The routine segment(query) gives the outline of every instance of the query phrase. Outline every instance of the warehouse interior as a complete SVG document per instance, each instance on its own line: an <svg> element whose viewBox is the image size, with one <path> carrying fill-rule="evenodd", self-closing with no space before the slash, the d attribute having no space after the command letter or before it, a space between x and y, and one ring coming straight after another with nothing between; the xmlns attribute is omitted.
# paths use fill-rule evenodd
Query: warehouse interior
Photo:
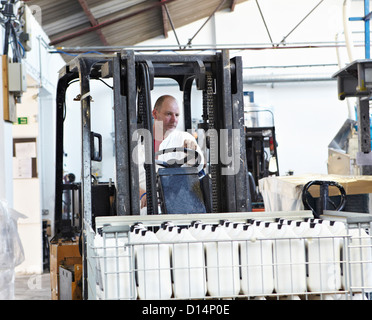
<svg viewBox="0 0 372 320"><path fill-rule="evenodd" d="M45 0L1 1L0 20L4 30L0 36L3 45L0 135L0 225L4 231L0 236L4 246L0 275L4 284L0 291L0 299L36 300L125 299L214 299L321 299L369 299L372 286L372 248L370 234L372 204L371 107L370 12L368 0L236 0L143 0L121 1L71 0L56 2ZM246 243L231 241L231 249L237 247L239 259L232 254L232 274L239 270L235 278L226 277L235 289L230 291L216 279L217 289L211 285L214 272L204 265L208 281L196 296L177 291L174 244L171 257L172 285L160 290L160 296L141 291L141 270L127 284L120 273L111 269L105 273L107 248L97 247L92 259L90 249L100 242L122 234L114 228L124 227L126 236L140 220L146 227L146 234L168 228L162 224L172 218L179 230L197 228L196 220L202 219L215 231L217 226L237 225L247 232L255 219L279 224L278 219L306 222L309 218L346 223L348 235L332 235L328 229L317 242L325 248L343 242L337 269L342 274L333 288L312 287L309 279L311 244L304 235L293 239L293 247L300 246L305 250L307 276L281 291L274 249L264 256L268 241L260 240L260 249L253 246L258 234L250 235ZM204 129L238 130L240 146L236 151L231 141L220 161L237 151L237 169L231 174L219 173L212 183L218 190L205 212L189 211L185 217L166 209L165 199L159 215L148 190L146 215L133 200L138 194L138 182L133 182L133 163L129 160L123 167L116 154L133 152L132 129L150 127L152 106L164 94L175 96L181 109L177 130L191 130L201 146ZM261 260L261 275L272 268L272 287L265 282L265 293L244 287L243 248L248 251L249 244L253 260ZM359 262L362 275L354 276L354 267L338 269L353 259L353 248L348 241L354 236L365 243L360 248L366 261ZM92 194L101 183L110 193L110 211L92 217L92 204L99 206L103 193ZM141 124L129 103L141 98L151 102L144 107L138 102L138 114L147 112L150 117ZM121 106L128 109L128 135L120 135L121 125ZM206 261L215 259L208 240L204 245ZM215 105L215 128L204 110ZM116 253L126 248L121 239L115 238ZM147 84L138 66L146 67L150 78ZM220 172L230 168L230 162L214 166ZM206 166L207 176L214 174L212 165ZM186 97L183 81L187 82L190 95ZM133 245L139 265L140 249ZM97 141L99 160L93 155ZM116 258L118 266L123 263L120 253ZM265 235L273 248L276 241ZM274 260L262 264L268 255ZM211 149L209 139L203 150ZM325 263L319 262L317 273Z"/></svg>

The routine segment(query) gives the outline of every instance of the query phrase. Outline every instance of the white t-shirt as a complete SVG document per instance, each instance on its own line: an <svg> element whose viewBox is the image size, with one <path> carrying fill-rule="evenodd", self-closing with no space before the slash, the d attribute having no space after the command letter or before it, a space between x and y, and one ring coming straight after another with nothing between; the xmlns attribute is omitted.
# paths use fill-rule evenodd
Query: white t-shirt
<svg viewBox="0 0 372 320"><path fill-rule="evenodd" d="M159 150L163 150L169 148L184 147L184 140L192 140L197 146L196 150L200 156L200 160L198 168L199 172L203 169L204 163L204 157L203 153L201 149L197 143L195 137L189 133L182 131L174 130L163 140L159 147ZM142 143L138 148L139 152L138 156L139 178L140 189L146 190L146 182L144 164L145 163L144 146ZM165 161L165 162L172 159L181 160L187 155L183 152L173 152L164 154L158 156L158 160ZM155 166L157 171L158 167L159 166Z"/></svg>

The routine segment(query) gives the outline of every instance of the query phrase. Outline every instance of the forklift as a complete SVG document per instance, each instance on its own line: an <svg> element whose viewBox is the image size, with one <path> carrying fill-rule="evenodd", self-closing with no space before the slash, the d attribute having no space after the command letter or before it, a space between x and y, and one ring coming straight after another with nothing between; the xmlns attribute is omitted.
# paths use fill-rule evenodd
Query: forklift
<svg viewBox="0 0 372 320"><path fill-rule="evenodd" d="M254 91L244 91L245 102L244 109L244 124L247 164L248 174L250 181L252 205L253 211L264 211L264 207L263 198L258 189L258 181L263 178L271 176L279 176L279 168L277 148L278 144L276 138L273 112L270 109L258 107L254 102Z"/></svg>
<svg viewBox="0 0 372 320"><path fill-rule="evenodd" d="M230 58L228 51L224 50L209 54L140 54L130 50L124 50L119 53L95 55L80 55L69 62L59 73L56 102L56 171L54 236L51 242L51 260L56 294L56 298L88 299L87 280L89 269L87 262L87 232L95 228L95 218L99 216L140 215L138 164L131 158L139 140L133 138L141 129L153 135L151 114L152 110L151 94L156 78L175 79L183 96L183 110L185 130L192 129L192 90L200 90L202 99L202 121L197 128L206 131L205 144L205 175L201 180L195 167L173 166L164 165L157 170L155 161L145 162L147 202L147 215L174 213L202 213L245 212L252 211L252 205L247 165L244 125L242 65L241 57ZM90 81L111 78L113 95L115 174L109 181L97 183L92 177L92 165L96 162L105 162L102 152L102 138L99 132L91 132L91 106ZM70 84L76 81L80 83L81 141L81 181L66 183L63 165L64 143L64 120L66 116L66 92ZM195 203L194 199L200 199L200 204L195 208L186 205L176 206L180 199L173 199L170 185L183 189L184 203ZM145 152L149 159L155 159L154 144L150 143L145 146ZM176 151L189 156L190 150L182 148ZM74 248L63 254L57 254L67 246ZM66 210L66 198L72 206ZM226 155L236 161L226 162ZM71 291L81 290L78 294L72 295Z"/></svg>

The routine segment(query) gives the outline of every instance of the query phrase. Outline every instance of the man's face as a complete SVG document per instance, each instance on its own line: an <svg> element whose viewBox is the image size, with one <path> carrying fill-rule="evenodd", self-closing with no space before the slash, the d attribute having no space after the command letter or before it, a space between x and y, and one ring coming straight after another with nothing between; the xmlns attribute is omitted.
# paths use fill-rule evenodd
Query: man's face
<svg viewBox="0 0 372 320"><path fill-rule="evenodd" d="M164 100L160 110L159 111L154 109L153 112L153 116L156 122L157 121L161 121L163 126L163 134L165 134L165 132L174 130L177 126L179 118L179 114L180 114L178 105L176 100L168 98L168 99Z"/></svg>

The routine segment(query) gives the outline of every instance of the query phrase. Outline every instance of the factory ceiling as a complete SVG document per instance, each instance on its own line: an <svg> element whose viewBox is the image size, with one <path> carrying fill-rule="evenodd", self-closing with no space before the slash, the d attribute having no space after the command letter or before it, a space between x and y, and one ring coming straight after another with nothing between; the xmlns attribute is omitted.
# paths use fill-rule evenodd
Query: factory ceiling
<svg viewBox="0 0 372 320"><path fill-rule="evenodd" d="M49 45L56 47L99 47L103 46L118 47L133 46L144 41L160 36L167 38L168 34L172 30L202 19L208 20L215 12L223 10L231 12L235 10L235 5L248 0L125 0L110 0L106 1L94 0L67 0L61 1L39 0L24 1L31 9L33 13L38 14L39 21L50 40Z"/></svg>

